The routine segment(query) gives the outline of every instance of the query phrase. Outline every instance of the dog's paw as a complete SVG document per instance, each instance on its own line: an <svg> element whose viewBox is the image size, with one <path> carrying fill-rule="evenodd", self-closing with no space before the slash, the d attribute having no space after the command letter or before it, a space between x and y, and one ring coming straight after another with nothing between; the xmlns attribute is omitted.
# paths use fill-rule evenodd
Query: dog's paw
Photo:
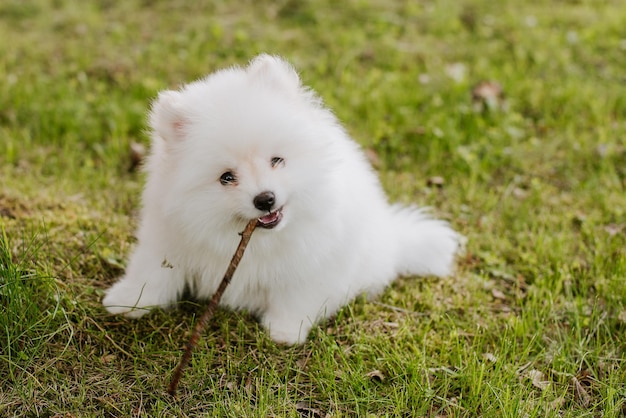
<svg viewBox="0 0 626 418"><path fill-rule="evenodd" d="M267 329L272 340L276 343L290 345L302 344L307 338L312 325L309 320L301 320L290 318L271 318L265 317L263 320L263 326Z"/></svg>
<svg viewBox="0 0 626 418"><path fill-rule="evenodd" d="M135 288L127 285L124 281L120 281L108 290L102 301L103 305L107 311L113 314L121 314L130 318L139 318L149 312L154 303L149 300L150 296L143 287L139 288Z"/></svg>

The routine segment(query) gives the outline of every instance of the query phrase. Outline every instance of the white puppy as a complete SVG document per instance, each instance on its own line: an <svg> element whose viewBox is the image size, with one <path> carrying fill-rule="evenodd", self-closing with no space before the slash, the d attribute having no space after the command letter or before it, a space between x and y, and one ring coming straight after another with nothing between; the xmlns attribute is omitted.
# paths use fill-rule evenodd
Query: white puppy
<svg viewBox="0 0 626 418"><path fill-rule="evenodd" d="M260 54L245 68L227 68L175 91L163 91L153 105L150 115L152 150L146 165L147 174L137 245L130 258L125 275L108 290L103 302L108 311L138 318L154 307L166 308L172 305L187 287L198 298L209 298L215 291L240 239L238 234L250 219L258 218L263 228L255 231L231 283L220 303L233 309L244 309L256 315L276 342L297 343L305 340L314 322L327 318L360 293L376 295L399 275L450 275L460 237L445 222L432 219L420 209L389 204L380 184L358 145L349 137L332 114L312 91L302 86L296 71L280 58Z"/></svg>

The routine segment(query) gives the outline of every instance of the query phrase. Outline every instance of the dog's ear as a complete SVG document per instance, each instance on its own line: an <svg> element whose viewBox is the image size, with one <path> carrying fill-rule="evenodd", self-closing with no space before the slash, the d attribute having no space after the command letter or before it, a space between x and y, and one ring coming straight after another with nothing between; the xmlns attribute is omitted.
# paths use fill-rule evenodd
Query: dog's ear
<svg viewBox="0 0 626 418"><path fill-rule="evenodd" d="M250 63L247 69L248 74L264 82L277 89L294 92L300 90L301 82L299 76L293 67L286 61L279 57L266 54L261 54L254 58Z"/></svg>
<svg viewBox="0 0 626 418"><path fill-rule="evenodd" d="M179 141L183 139L185 134L185 129L188 123L180 102L181 93L174 91L164 91L159 93L157 98L152 105L149 116L149 123L154 132L166 141Z"/></svg>

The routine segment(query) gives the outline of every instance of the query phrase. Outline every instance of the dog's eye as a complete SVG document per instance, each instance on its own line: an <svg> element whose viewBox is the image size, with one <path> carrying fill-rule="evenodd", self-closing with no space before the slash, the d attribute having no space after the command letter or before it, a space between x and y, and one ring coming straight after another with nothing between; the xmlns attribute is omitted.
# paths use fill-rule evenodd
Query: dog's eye
<svg viewBox="0 0 626 418"><path fill-rule="evenodd" d="M284 159L280 157L273 157L271 160L271 165L272 167L276 167L278 165L282 163L284 163Z"/></svg>
<svg viewBox="0 0 626 418"><path fill-rule="evenodd" d="M236 183L237 179L233 172L229 171L223 173L220 177L220 183L223 185L231 185Z"/></svg>

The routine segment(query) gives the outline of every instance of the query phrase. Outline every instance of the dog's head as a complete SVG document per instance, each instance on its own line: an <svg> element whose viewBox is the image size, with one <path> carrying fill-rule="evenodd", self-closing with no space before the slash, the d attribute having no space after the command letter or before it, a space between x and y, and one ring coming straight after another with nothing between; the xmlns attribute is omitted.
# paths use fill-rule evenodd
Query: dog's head
<svg viewBox="0 0 626 418"><path fill-rule="evenodd" d="M153 130L153 154L147 170L167 185L163 193L163 209L192 234L224 227L239 228L251 219L258 218L261 226L278 231L286 227L297 218L320 217L333 202L336 158L333 143L343 132L332 115L312 92L302 86L299 77L291 66L279 58L261 54L245 68L236 67L216 72L204 79L184 86L180 91L163 91L154 103L150 115L150 124Z"/></svg>

